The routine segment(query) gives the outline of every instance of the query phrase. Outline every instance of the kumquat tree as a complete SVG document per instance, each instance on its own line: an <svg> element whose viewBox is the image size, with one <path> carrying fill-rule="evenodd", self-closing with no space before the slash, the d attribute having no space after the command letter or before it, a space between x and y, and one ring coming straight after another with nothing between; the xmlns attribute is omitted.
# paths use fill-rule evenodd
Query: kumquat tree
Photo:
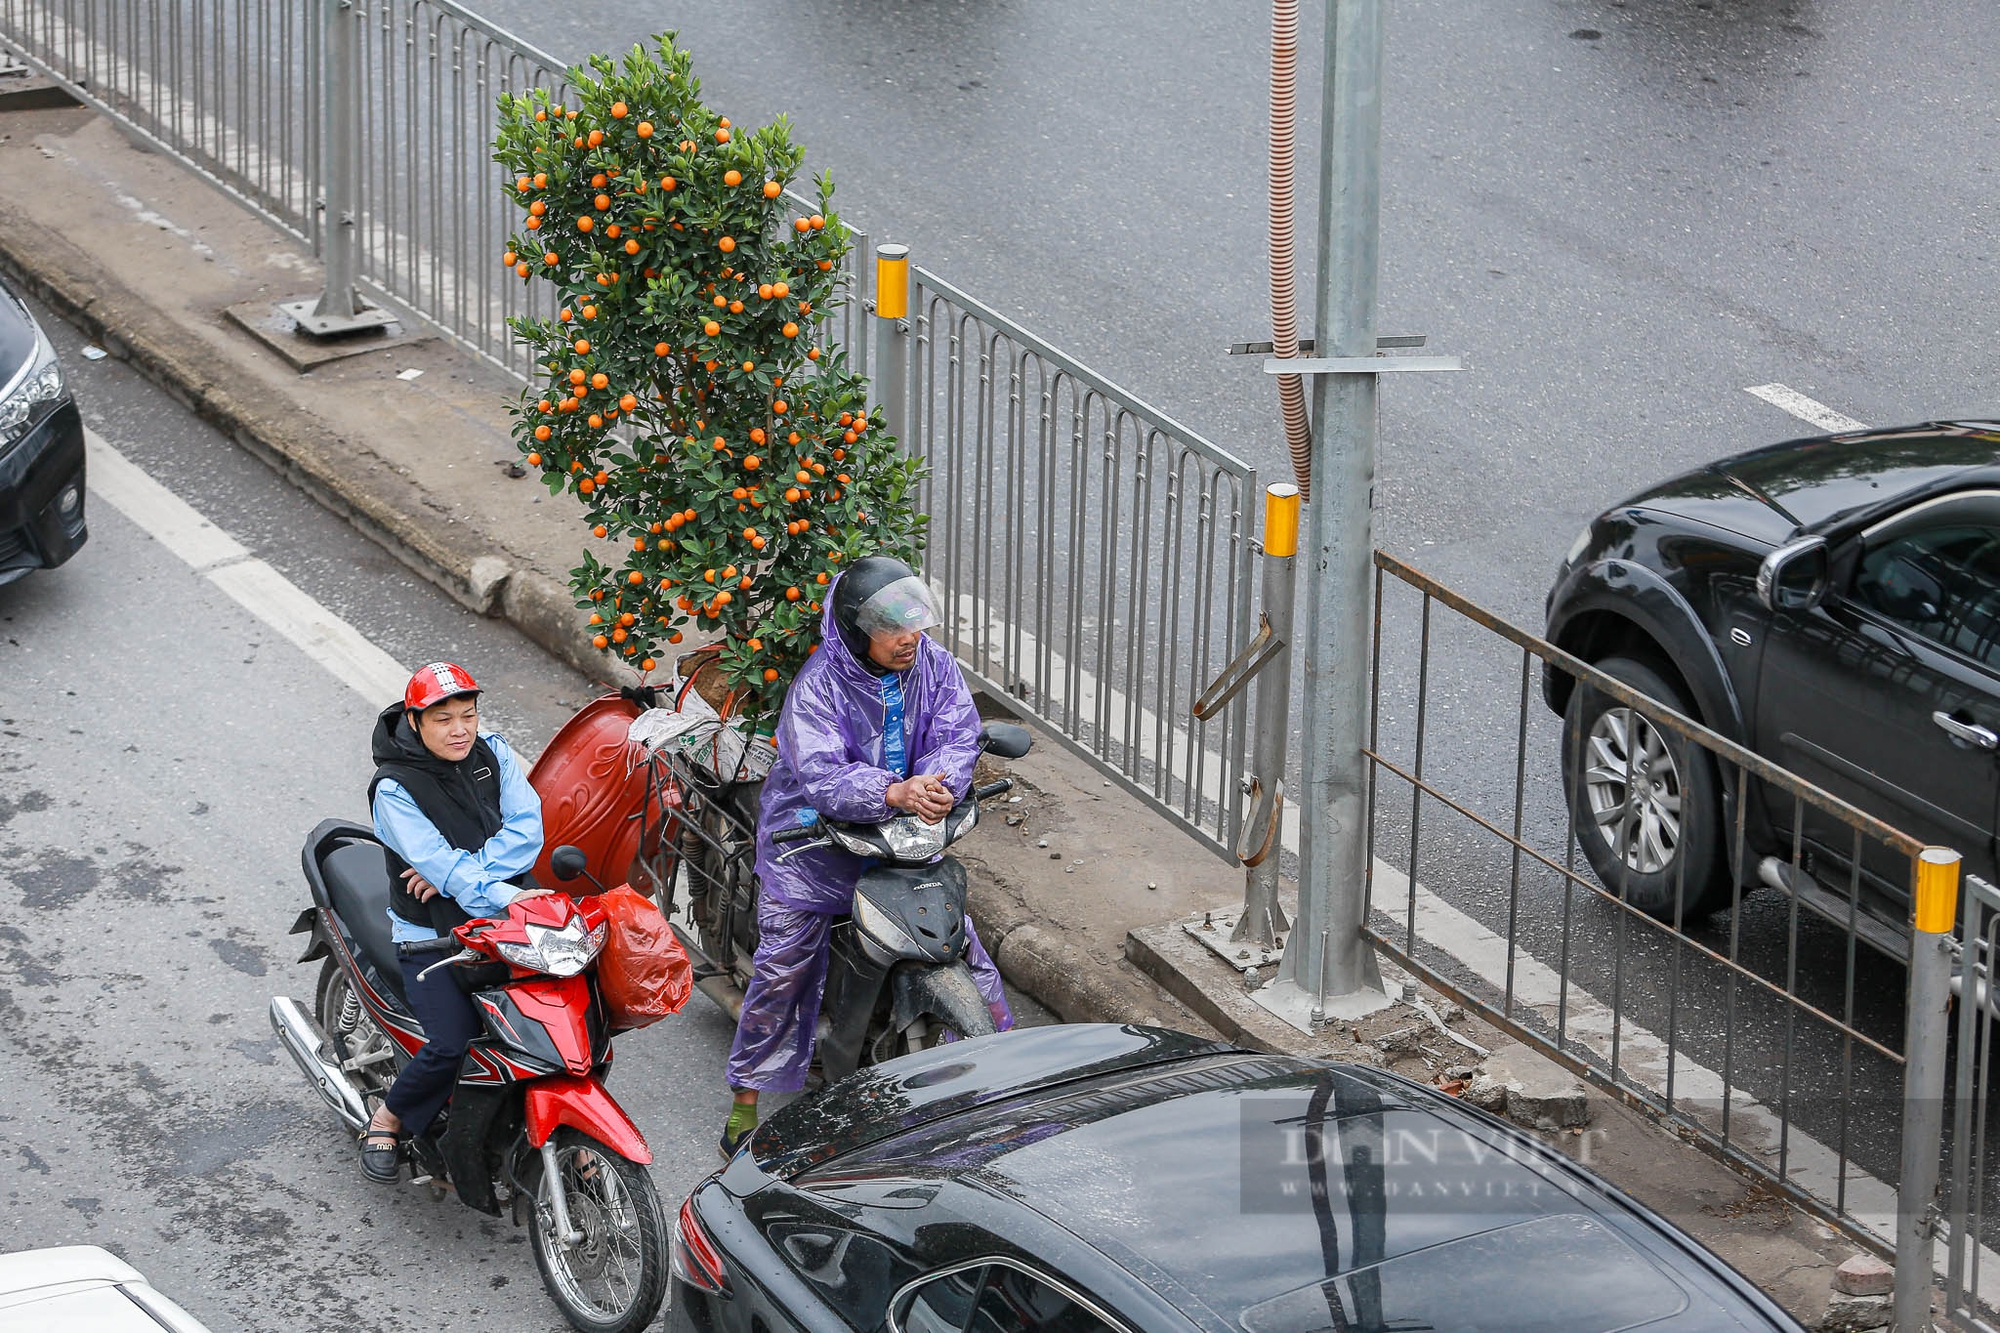
<svg viewBox="0 0 2000 1333"><path fill-rule="evenodd" d="M623 544L617 565L587 551L571 582L601 650L648 673L689 635L722 641L719 663L743 717L772 719L793 675L817 646L821 599L841 566L871 552L914 558L923 526L912 505L919 471L867 407L866 382L817 336L837 300L850 234L831 207L832 181L819 177L814 213L790 220L783 195L804 161L784 119L746 134L703 104L688 54L669 33L617 64L602 55L570 73L574 104L556 104L545 91L503 96L495 154L522 219L503 260L522 281L554 284L557 316L509 321L544 372L515 405L515 438L553 495L567 490L582 502L594 536Z"/></svg>

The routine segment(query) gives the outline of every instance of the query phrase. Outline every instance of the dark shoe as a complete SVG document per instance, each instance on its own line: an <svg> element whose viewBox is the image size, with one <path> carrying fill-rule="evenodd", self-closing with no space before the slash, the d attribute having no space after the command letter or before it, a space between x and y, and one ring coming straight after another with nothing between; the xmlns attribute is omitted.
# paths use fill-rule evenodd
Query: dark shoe
<svg viewBox="0 0 2000 1333"><path fill-rule="evenodd" d="M367 1129L360 1134L362 1171L368 1178L379 1183L394 1183L399 1179L402 1157L400 1138L396 1132L382 1129Z"/></svg>
<svg viewBox="0 0 2000 1333"><path fill-rule="evenodd" d="M754 1131L754 1129L746 1129L732 1137L725 1123L720 1140L720 1155L725 1162L732 1160L741 1147Z"/></svg>

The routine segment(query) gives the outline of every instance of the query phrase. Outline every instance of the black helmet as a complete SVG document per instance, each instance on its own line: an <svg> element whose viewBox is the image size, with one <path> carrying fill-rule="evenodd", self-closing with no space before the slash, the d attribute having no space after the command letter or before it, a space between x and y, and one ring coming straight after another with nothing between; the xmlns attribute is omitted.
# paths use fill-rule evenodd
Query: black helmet
<svg viewBox="0 0 2000 1333"><path fill-rule="evenodd" d="M865 666L873 668L868 654L872 634L927 629L942 623L929 587L903 560L877 554L857 561L840 577L834 588L832 604L834 622L848 651Z"/></svg>

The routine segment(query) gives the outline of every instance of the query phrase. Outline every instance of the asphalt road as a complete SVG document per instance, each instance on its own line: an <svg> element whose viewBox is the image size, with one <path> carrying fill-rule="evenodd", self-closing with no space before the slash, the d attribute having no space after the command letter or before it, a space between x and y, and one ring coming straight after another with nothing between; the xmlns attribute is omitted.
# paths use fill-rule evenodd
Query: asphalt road
<svg viewBox="0 0 2000 1333"><path fill-rule="evenodd" d="M524 1232L408 1185L382 1189L361 1178L354 1142L311 1091L269 1030L265 1010L274 992L310 1001L319 964L300 965L288 928L307 900L297 858L306 831L326 816L366 817L367 732L382 701L363 698L100 499L91 498L89 544L69 565L0 588L0 1038L8 1100L0 1115L0 1193L8 1220L5 1247L86 1243L112 1247L219 1333L288 1328L549 1330L565 1326L543 1293ZM115 360L86 361L80 336L39 308L92 430L403 664L447 658L469 665L486 687L484 719L531 755L590 694L587 684L500 622L474 617ZM728 1102L720 1077L732 1024L699 996L681 1014L621 1040L618 1091L657 1153L652 1172L662 1197L675 1202L716 1164L715 1139Z"/></svg>

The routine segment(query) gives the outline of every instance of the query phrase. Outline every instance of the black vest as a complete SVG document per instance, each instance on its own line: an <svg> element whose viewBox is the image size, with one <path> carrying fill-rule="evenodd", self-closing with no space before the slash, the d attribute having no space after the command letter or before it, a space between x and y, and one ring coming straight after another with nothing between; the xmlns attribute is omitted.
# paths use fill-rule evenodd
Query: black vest
<svg viewBox="0 0 2000 1333"><path fill-rule="evenodd" d="M491 746L479 737L465 759L454 763L434 759L427 762L389 760L379 764L368 791L371 810L378 785L387 778L398 782L449 845L461 851L477 852L502 826L498 764ZM420 901L401 876L410 866L393 849L385 846L392 882L389 906L395 915L413 924L430 927L442 934L472 919L455 901L441 892L427 902ZM525 874L511 882L526 884Z"/></svg>

